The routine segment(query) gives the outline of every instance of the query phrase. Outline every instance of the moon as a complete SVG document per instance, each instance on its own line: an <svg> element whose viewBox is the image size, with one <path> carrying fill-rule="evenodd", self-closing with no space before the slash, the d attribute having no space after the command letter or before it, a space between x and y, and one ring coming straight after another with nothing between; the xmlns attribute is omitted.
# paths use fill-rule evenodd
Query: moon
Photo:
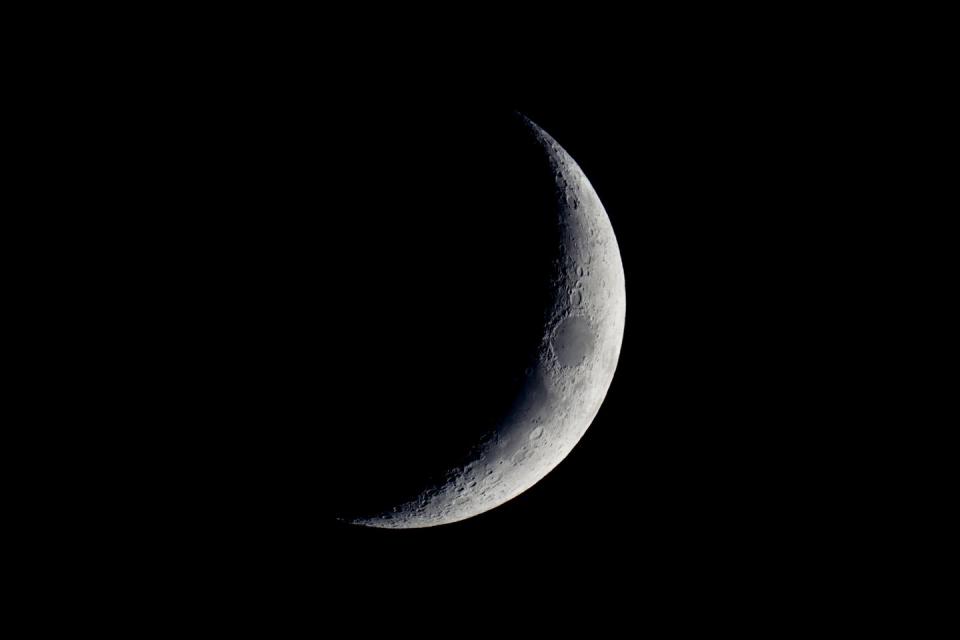
<svg viewBox="0 0 960 640"><path fill-rule="evenodd" d="M518 394L505 410L501 420L480 439L466 457L449 466L446 473L406 499L385 510L340 520L368 527L401 529L430 527L457 522L491 510L529 489L559 464L578 443L598 413L613 378L621 350L626 308L624 273L617 240L607 214L595 190L577 163L549 134L524 116L520 129L549 168L552 179L548 224L555 226L549 231L559 238L551 263L550 294L542 318L542 331L530 365L523 372Z"/></svg>

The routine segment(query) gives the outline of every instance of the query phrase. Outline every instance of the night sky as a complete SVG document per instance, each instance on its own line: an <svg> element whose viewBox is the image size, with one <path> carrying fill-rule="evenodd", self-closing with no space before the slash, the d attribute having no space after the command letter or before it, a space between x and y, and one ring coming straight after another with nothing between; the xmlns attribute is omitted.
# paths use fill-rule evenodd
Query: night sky
<svg viewBox="0 0 960 640"><path fill-rule="evenodd" d="M497 548L509 558L524 557L527 548L536 563L581 548L566 559L574 564L621 563L675 577L689 571L723 571L745 558L771 553L790 562L813 558L823 533L821 521L803 516L813 505L804 492L825 490L827 481L803 463L829 430L802 398L812 380L788 363L811 346L812 335L796 328L815 322L811 308L796 301L797 279L820 267L793 259L805 226L820 215L797 184L797 164L771 148L767 130L776 124L777 113L757 113L751 101L724 101L734 87L704 82L695 90L665 92L660 100L610 92L605 100L558 101L520 98L509 104L545 128L581 166L605 205L619 242L626 276L627 321L619 367L598 417L567 459L533 488L497 509L459 523L420 531L380 531L335 526L332 536L347 557L434 558L465 553L479 563L497 560ZM781 144L801 146L809 132L802 122L780 133ZM823 507L838 515L840 506L830 500Z"/></svg>
<svg viewBox="0 0 960 640"><path fill-rule="evenodd" d="M193 150L163 178L177 188L157 189L156 225L165 225L177 258L158 262L156 278L176 296L177 306L154 305L169 328L153 346L163 357L183 363L161 409L163 452L176 444L177 475L156 477L151 490L174 515L161 525L223 559L251 545L277 554L278 562L321 564L340 577L351 576L356 565L441 567L448 557L480 565L509 566L521 555L536 562L625 563L671 575L706 565L728 566L744 554L780 553L785 545L801 560L814 552L796 541L820 539L820 521L804 518L810 488L825 490L826 480L804 461L834 433L804 399L818 393L817 378L790 364L814 348L824 308L803 304L803 277L818 269L816 258L801 251L810 226L826 219L806 185L809 166L782 151L809 144L812 124L781 122L781 114L708 79L690 86L666 76L650 80L658 94L598 86L599 97L564 100L521 92L477 100L461 95L427 99L398 86L367 88L358 99L329 100L304 87L240 104L220 88L184 128L173 118L155 133L162 144ZM335 524L330 507L351 490L342 472L356 467L341 445L368 439L372 460L390 460L381 444L418 437L418 415L457 417L459 364L471 365L471 334L426 312L442 310L447 300L489 299L471 261L485 232L483 183L497 175L488 162L453 229L437 224L458 209L458 153L471 154L485 139L483 113L523 112L553 136L581 166L606 208L620 247L626 282L626 325L619 365L599 415L567 459L531 489L501 507L459 523L412 531L372 530ZM438 269L437 254L467 270ZM466 380L483 380L483 371L467 370ZM431 165L444 182L418 170Z"/></svg>
<svg viewBox="0 0 960 640"><path fill-rule="evenodd" d="M566 625L585 595L601 590L641 626L651 610L667 623L694 620L715 631L723 614L740 621L794 598L799 619L821 593L843 606L855 577L871 581L886 570L882 533L894 530L889 496L914 500L899 480L908 474L895 450L917 416L887 414L900 394L876 382L891 369L885 322L903 310L887 286L914 287L897 234L924 191L895 177L889 121L911 119L882 111L906 93L888 84L888 70L914 75L897 53L879 62L849 36L868 32L903 49L895 30L869 25L866 16L769 17L755 10L680 8L667 20L650 11L622 20L623 33L581 22L581 10L556 9L567 25L504 20L533 51L513 54L494 29L480 32L473 60L453 60L456 31L426 15L413 17L448 41L432 43L365 6L382 24L366 16L349 25L333 16L239 27L231 10L204 21L185 14L147 40L133 20L122 28L123 44L74 28L94 59L56 50L51 74L36 72L35 83L54 89L37 126L12 122L27 133L54 131L33 146L72 178L40 188L66 195L63 220L30 214L82 255L55 276L78 292L67 306L54 290L56 328L81 354L50 366L57 377L95 387L49 399L70 409L63 436L49 439L67 463L62 477L34 471L66 508L37 499L35 509L57 515L43 543L81 565L63 589L97 595L87 578L104 576L131 599L150 599L132 585L152 583L164 610L188 599L201 610L218 599L235 609L220 618L245 621L244 598L312 612L326 635L340 635L326 620L340 600L353 606L348 633L374 630L515 635L503 622L514 610ZM599 414L567 458L528 491L493 510L454 524L411 530L370 529L338 523L333 515L360 493L408 488L390 478L432 461L438 448L470 442L460 424L484 424L514 388L522 338L537 329L536 297L525 294L545 253L533 226L503 235L503 168L521 166L499 147L497 117L524 113L568 151L595 188L616 234L625 273L626 323L619 363ZM616 637L624 628L605 630L599 614L589 637ZM440 606L460 622L452 628L432 615ZM59 578L38 568L36 578L60 588Z"/></svg>

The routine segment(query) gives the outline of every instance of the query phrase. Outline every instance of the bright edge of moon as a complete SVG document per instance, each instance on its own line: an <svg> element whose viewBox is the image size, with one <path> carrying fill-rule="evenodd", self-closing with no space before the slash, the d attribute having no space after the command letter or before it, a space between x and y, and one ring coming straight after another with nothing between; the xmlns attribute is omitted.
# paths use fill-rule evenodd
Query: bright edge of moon
<svg viewBox="0 0 960 640"><path fill-rule="evenodd" d="M617 240L606 212L590 182L570 155L544 130L523 116L528 134L534 137L549 163L555 183L556 217L563 238L553 265L553 300L545 315L545 326L538 348L537 364L526 371L526 384L504 421L478 443L468 461L449 470L441 483L423 490L419 495L385 513L347 521L356 525L397 529L430 527L464 520L504 504L541 480L569 454L596 417L611 383L618 362L624 330L626 304L624 274Z"/></svg>

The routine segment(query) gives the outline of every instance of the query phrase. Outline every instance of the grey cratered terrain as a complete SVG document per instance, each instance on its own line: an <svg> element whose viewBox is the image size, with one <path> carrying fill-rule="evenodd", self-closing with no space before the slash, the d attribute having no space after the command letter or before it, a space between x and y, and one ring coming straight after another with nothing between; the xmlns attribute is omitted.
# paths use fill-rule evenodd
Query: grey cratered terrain
<svg viewBox="0 0 960 640"><path fill-rule="evenodd" d="M557 142L534 123L525 120L527 133L533 136L549 163L555 183L555 220L561 238L553 264L552 299L545 313L542 337L538 346L536 364L525 371L526 381L511 410L494 431L476 445L470 458L448 471L443 480L387 512L352 520L354 524L385 528L416 528L436 526L463 520L497 507L530 488L559 464L572 450L595 418L611 383L619 357L625 322L624 274L617 241L604 207L581 169Z"/></svg>

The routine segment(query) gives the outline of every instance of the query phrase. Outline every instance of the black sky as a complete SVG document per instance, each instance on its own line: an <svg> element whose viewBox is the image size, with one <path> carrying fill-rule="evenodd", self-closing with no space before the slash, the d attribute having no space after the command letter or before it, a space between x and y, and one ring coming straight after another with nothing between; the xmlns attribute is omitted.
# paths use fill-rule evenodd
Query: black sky
<svg viewBox="0 0 960 640"><path fill-rule="evenodd" d="M921 367L896 363L890 351L920 351L897 313L923 318L919 298L950 299L919 286L940 264L916 276L906 270L935 227L902 241L899 230L929 205L929 177L911 183L905 167L938 177L947 163L928 171L908 139L943 145L943 131L929 131L921 85L950 86L929 61L944 59L936 37L918 47L872 12L711 8L641 9L604 26L560 5L530 22L513 15L478 33L465 59L454 55L460 35L432 9L422 18L405 5L395 10L441 38L438 43L371 7L350 24L334 15L268 20L261 9L94 19L105 33L68 23L62 50L28 34L13 65L37 87L11 99L37 105L38 122L10 121L54 172L34 171L31 159L14 159L39 178L32 218L73 252L37 296L55 301L48 333L66 335L67 357L35 360L72 390L42 389L42 405L67 409L59 424L32 426L58 474L40 465L16 476L15 494L36 480L52 489L34 503L41 553L13 548L30 565L46 555L56 567L30 571L46 588L94 596L84 613L125 609L94 587L101 580L130 600L160 607L135 622L144 626L185 608L242 624L272 598L271 633L296 609L327 635L343 635L330 621L345 613L348 632L523 634L509 622L516 612L534 618L537 636L553 621L569 634L584 615L591 637L648 631L649 617L671 630L692 622L714 631L774 614L773 636L816 611L843 609L866 586L890 584L890 552L924 547L892 538L921 519L890 510L891 499L920 503L904 457L926 464L927 450L900 452L900 445L926 418L899 382ZM597 190L617 235L626 276L626 327L618 370L597 418L567 459L531 489L491 512L451 525L409 532L366 529L334 523L333 507L413 457L430 458L430 433L419 418L471 411L472 393L511 348L448 319L498 295L484 284L485 185L497 175L485 113L524 112L569 151ZM498 26L512 30L530 52L510 52ZM893 286L918 291L916 304L888 295ZM580 608L593 595L617 617ZM48 69L30 69L32 57L46 58ZM865 618L887 620L874 603ZM494 325L510 314L473 318ZM378 472L355 479L365 463ZM921 107L906 116L899 101Z"/></svg>
<svg viewBox="0 0 960 640"><path fill-rule="evenodd" d="M562 144L583 168L607 209L620 245L626 275L627 321L620 363L608 396L592 427L568 458L539 484L500 508L466 521L429 530L403 532L338 529L335 534L353 549L383 546L392 553L430 554L432 549L485 548L499 540L521 540L546 554L581 544L596 549L652 545L668 555L682 552L684 558L727 544L747 545L762 528L782 526L780 504L797 488L776 469L793 461L790 432L799 437L802 409L782 401L785 391L771 371L784 342L803 341L803 336L778 334L776 317L804 311L784 308L780 290L790 276L771 273L769 256L793 241L783 238L799 203L783 195L784 176L771 162L759 121L747 122L741 105L729 108L705 104L718 98L705 89L660 103L642 95L585 101L518 100L515 108L528 114ZM464 123L464 145L468 150L469 126Z"/></svg>
<svg viewBox="0 0 960 640"><path fill-rule="evenodd" d="M563 463L529 491L497 509L467 521L430 530L406 532L335 529L334 538L350 554L373 553L379 560L464 553L480 562L498 562L496 548L515 559L527 547L537 563L577 548L569 560L576 564L627 562L631 571L651 570L661 576L732 571L740 561L755 568L764 556L783 566L816 561L825 546L850 541L829 536L849 515L847 494L835 495L831 488L855 438L826 407L839 391L836 378L826 378L810 360L823 346L832 311L844 303L830 279L826 249L849 231L842 203L832 199L838 158L820 158L816 152L843 113L825 116L773 76L760 83L754 73L720 75L705 61L682 80L652 73L633 91L601 85L601 97L572 100L516 95L510 106L524 112L557 139L581 165L605 205L620 244L626 277L627 321L620 364L603 407L587 434Z"/></svg>
<svg viewBox="0 0 960 640"><path fill-rule="evenodd" d="M808 398L839 390L812 373L809 361L838 294L833 289L811 306L810 276L824 275L810 238L831 237L839 205L827 196L837 163L813 162L825 122L767 73L721 74L707 60L680 73L645 71L558 97L556 91L430 92L400 81L344 86L328 78L308 83L278 69L257 81L242 73L164 97L138 144L157 149L155 172L132 171L129 190L150 195L141 224L151 228L156 256L147 277L177 304L149 303L144 312L166 328L150 346L171 368L150 436L164 443L153 457L175 459L178 471L151 481L151 495L171 513L160 529L224 559L240 548L272 549L286 562L319 563L347 576L357 563L423 562L437 570L447 558L497 567L529 550L534 561L620 562L657 569L731 563L746 553L812 554L824 522L803 517L827 483L819 469L832 464L836 416L824 416ZM627 322L618 370L596 421L567 459L536 486L499 508L461 523L420 531L372 531L332 523L329 506L344 492L342 434L378 447L378 434L416 433L418 411L456 412L457 356L469 366L470 337L441 322L434 329L414 320L425 306L443 304L444 288L460 282L456 273L437 270L433 252L453 258L458 248L424 211L439 188L417 169L423 161L448 177L457 174L457 153L472 154L485 140L471 120L490 110L523 112L553 136L581 166L604 203L620 245L626 278ZM450 366L439 369L416 355L421 346L444 354ZM480 216L486 175L478 175L470 212ZM455 204L458 182L446 181L442 197ZM459 236L472 252L468 225L460 224ZM830 454L808 465L813 450Z"/></svg>

